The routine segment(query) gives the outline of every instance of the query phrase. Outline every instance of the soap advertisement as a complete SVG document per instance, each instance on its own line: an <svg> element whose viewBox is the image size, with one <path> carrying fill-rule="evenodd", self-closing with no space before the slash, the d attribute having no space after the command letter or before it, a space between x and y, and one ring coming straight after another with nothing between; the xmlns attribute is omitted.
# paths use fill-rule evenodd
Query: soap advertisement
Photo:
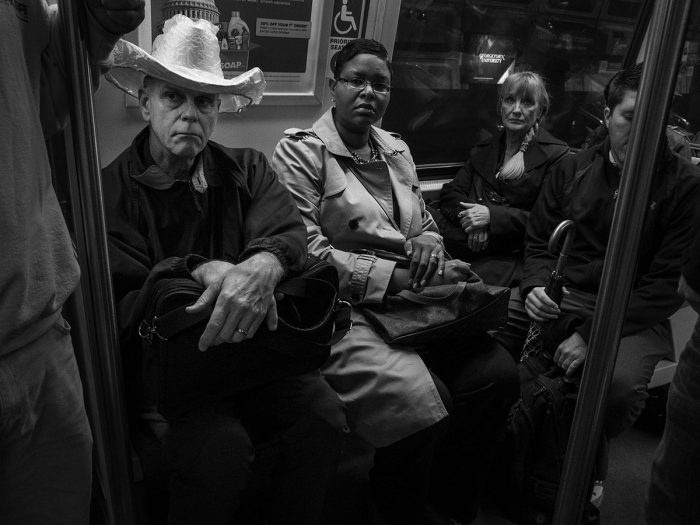
<svg viewBox="0 0 700 525"><path fill-rule="evenodd" d="M287 82L302 78L306 72L307 58L312 30L312 0L221 0L193 1L191 9L186 6L186 0L177 2L177 12L193 18L206 18L217 25L222 68L226 77L231 78L255 66L263 70L269 84L279 80ZM174 2L166 0L151 0L152 35L158 35L165 16L172 16Z"/></svg>

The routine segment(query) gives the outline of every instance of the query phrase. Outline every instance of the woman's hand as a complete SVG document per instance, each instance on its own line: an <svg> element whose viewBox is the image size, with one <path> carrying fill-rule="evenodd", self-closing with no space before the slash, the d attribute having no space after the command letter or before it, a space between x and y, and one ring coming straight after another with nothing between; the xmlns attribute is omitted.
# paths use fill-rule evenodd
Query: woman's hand
<svg viewBox="0 0 700 525"><path fill-rule="evenodd" d="M462 229L468 234L475 229L484 229L490 225L490 212L488 207L480 204L474 203L460 202L460 204L464 209L458 213L458 215Z"/></svg>
<svg viewBox="0 0 700 525"><path fill-rule="evenodd" d="M422 234L418 236L407 240L404 247L407 256L412 258L409 269L409 287L414 287L425 286L437 272L437 276L442 276L445 268L444 248L440 239L432 235Z"/></svg>
<svg viewBox="0 0 700 525"><path fill-rule="evenodd" d="M449 260L445 262L445 268L442 275L434 275L432 279L426 284L433 286L448 284L455 284L461 281L466 281L471 272L469 263L456 259L453 260Z"/></svg>
<svg viewBox="0 0 700 525"><path fill-rule="evenodd" d="M467 234L467 243L468 247L471 251L476 252L482 251L486 249L488 245L489 239L489 233L487 229L483 228L474 229Z"/></svg>

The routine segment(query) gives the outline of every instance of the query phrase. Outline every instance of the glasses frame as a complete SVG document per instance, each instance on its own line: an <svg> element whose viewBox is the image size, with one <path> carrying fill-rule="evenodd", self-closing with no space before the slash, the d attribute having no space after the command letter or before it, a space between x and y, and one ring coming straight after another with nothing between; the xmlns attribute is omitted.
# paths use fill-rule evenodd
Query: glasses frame
<svg viewBox="0 0 700 525"><path fill-rule="evenodd" d="M374 83L365 79L357 78L351 78L335 77L335 81L342 81L346 85L348 89L359 92L364 91L369 85L373 92L378 95L388 95L391 91L391 85L382 83ZM364 84L360 87L356 87L349 84L354 81L359 81ZM375 86L376 85L387 86L387 91L378 91Z"/></svg>

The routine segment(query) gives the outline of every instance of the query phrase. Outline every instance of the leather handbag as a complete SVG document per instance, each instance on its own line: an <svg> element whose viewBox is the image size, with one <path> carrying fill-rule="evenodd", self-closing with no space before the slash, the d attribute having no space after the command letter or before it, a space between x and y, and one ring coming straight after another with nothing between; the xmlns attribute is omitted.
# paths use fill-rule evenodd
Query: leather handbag
<svg viewBox="0 0 700 525"><path fill-rule="evenodd" d="M467 279L456 284L429 286L413 290L403 290L397 294L387 296L381 305L363 305L362 312L387 343L420 347L443 343L463 342L465 337L497 329L506 325L510 288L486 285L473 271Z"/></svg>
<svg viewBox="0 0 700 525"><path fill-rule="evenodd" d="M166 417L173 417L199 405L220 401L280 379L318 369L328 357L331 346L341 339L351 326L351 304L339 299L337 270L326 261L316 260L300 275L281 282L275 289L286 297L277 303L278 329L270 332L263 322L253 338L237 343L220 344L202 352L198 349L198 343L213 309L195 314L186 313L185 308L195 302L205 289L197 282L187 278L161 278L154 283L147 302L145 318L138 328L144 347L144 370L147 395L156 402L159 412Z"/></svg>

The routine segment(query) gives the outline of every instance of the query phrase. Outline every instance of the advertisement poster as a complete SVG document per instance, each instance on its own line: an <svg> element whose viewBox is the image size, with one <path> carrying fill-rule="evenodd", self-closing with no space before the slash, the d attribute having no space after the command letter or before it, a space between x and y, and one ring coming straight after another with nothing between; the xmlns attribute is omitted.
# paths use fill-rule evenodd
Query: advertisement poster
<svg viewBox="0 0 700 525"><path fill-rule="evenodd" d="M472 82L481 83L501 83L513 71L516 55L514 41L507 37L483 34L474 34L471 39L469 64Z"/></svg>
<svg viewBox="0 0 700 525"><path fill-rule="evenodd" d="M282 82L286 85L308 82L307 59L312 31L312 10L313 0L210 0L206 2L192 2L193 17L204 17L200 9L203 4L214 5L216 9L208 8L206 16L218 10L218 35L222 68L227 79L256 66L264 71L269 89L277 82ZM151 0L152 34L154 38L160 31L165 18L173 8L173 3L166 0ZM189 16L186 2L182 1L176 3L180 12Z"/></svg>

